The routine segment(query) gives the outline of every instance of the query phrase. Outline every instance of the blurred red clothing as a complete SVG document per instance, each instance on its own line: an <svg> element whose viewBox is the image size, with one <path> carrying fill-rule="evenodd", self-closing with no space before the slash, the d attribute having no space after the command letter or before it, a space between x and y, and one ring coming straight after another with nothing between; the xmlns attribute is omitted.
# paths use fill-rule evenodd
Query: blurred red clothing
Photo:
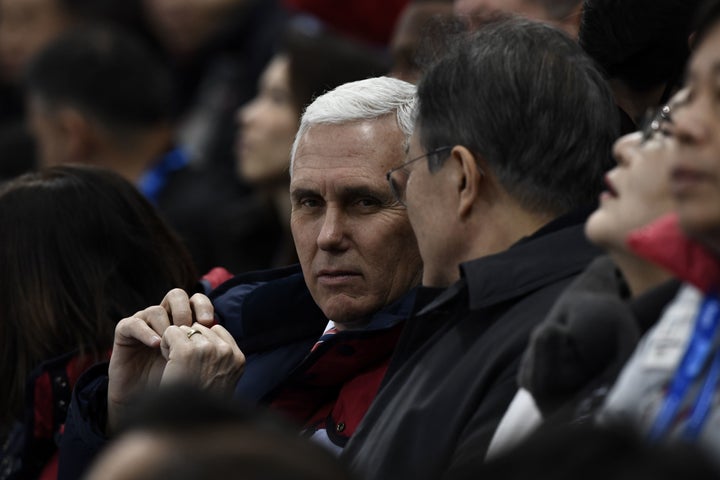
<svg viewBox="0 0 720 480"><path fill-rule="evenodd" d="M285 7L294 12L302 12L311 14L340 31L350 36L376 44L385 45L389 43L396 22L405 6L409 3L409 0L347 0L343 1L333 0L284 0Z"/></svg>

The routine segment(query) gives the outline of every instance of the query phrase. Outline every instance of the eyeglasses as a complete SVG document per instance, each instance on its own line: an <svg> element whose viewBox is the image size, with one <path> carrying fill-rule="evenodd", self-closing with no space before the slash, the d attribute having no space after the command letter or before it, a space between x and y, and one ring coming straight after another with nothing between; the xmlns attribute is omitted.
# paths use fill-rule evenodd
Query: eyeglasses
<svg viewBox="0 0 720 480"><path fill-rule="evenodd" d="M410 172L407 168L410 164L443 152L451 150L453 146L442 146L422 155L405 162L402 165L391 170L386 174L386 178L390 186L392 192L395 198L401 205L406 206L404 199L406 187Z"/></svg>
<svg viewBox="0 0 720 480"><path fill-rule="evenodd" d="M641 122L640 129L642 136L642 141L644 142L652 138L657 133L663 133L668 124L672 124L672 118L671 116L672 110L670 105L666 105L657 110L651 111L645 115L645 119Z"/></svg>

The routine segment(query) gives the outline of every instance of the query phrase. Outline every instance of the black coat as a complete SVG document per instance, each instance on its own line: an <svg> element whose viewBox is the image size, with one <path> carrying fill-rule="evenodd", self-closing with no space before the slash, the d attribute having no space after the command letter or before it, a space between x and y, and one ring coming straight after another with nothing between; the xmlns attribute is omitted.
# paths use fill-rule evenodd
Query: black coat
<svg viewBox="0 0 720 480"><path fill-rule="evenodd" d="M407 478L432 479L453 473L483 459L494 430L516 392L518 368L531 331L546 315L561 292L599 252L585 240L582 225L584 214L557 219L532 236L522 240L504 252L461 264L462 279L437 296L408 321L380 392L342 455L361 476L372 480ZM433 292L420 290L419 300Z"/></svg>

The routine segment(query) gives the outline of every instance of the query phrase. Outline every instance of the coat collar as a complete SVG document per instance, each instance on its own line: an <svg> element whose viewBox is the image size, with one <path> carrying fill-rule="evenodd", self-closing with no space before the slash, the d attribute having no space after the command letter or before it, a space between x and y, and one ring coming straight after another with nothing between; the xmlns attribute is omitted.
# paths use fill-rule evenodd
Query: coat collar
<svg viewBox="0 0 720 480"><path fill-rule="evenodd" d="M459 295L462 291L467 291L470 310L478 310L525 295L546 285L579 273L601 252L584 238L583 223L589 211L581 210L562 216L552 221L530 236L520 240L508 249L500 253L476 259L460 265L461 279L442 293L438 297L419 312L421 314L438 307Z"/></svg>

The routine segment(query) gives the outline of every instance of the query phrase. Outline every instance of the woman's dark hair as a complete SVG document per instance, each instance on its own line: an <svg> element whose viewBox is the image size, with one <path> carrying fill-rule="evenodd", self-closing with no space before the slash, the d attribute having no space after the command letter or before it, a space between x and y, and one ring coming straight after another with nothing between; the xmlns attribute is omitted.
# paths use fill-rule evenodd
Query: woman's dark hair
<svg viewBox="0 0 720 480"><path fill-rule="evenodd" d="M0 382L4 391L0 399L0 424L16 416L23 403L27 376L43 361L73 351L97 357L102 356L112 345L114 327L119 320L161 300L166 292L173 287L193 289L197 276L188 252L151 206L132 185L115 173L92 167L65 166L51 168L19 177L0 188L0 291L4 292L0 306Z"/></svg>
<svg viewBox="0 0 720 480"><path fill-rule="evenodd" d="M293 102L299 114L318 96L342 84L385 74L389 70L390 59L378 49L343 36L327 29L315 20L305 17L299 17L290 23L286 31L281 52L287 55L289 62L290 91L293 97Z"/></svg>
<svg viewBox="0 0 720 480"><path fill-rule="evenodd" d="M618 78L635 91L646 91L668 83L672 86L680 82L683 69L690 54L688 40L692 30L692 20L700 0L585 0L579 35L579 44L598 64L609 78Z"/></svg>

